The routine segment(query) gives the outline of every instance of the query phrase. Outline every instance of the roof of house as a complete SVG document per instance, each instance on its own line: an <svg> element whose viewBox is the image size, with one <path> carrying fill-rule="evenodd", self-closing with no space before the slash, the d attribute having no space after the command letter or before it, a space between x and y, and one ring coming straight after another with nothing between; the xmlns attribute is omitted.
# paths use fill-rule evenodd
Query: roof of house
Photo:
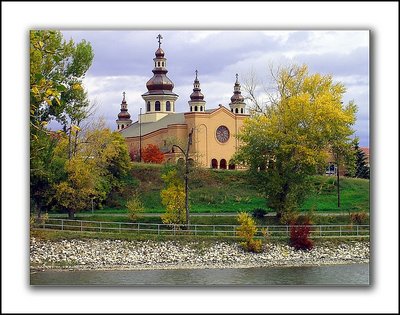
<svg viewBox="0 0 400 315"><path fill-rule="evenodd" d="M369 147L360 147L360 148L364 153L365 155L369 157Z"/></svg>
<svg viewBox="0 0 400 315"><path fill-rule="evenodd" d="M184 113L171 113L166 116L155 122L141 123L141 135L143 136L147 134L151 133L160 129L167 128L168 125L179 124L185 124ZM125 137L136 137L140 136L140 125L137 121L121 131L121 134Z"/></svg>

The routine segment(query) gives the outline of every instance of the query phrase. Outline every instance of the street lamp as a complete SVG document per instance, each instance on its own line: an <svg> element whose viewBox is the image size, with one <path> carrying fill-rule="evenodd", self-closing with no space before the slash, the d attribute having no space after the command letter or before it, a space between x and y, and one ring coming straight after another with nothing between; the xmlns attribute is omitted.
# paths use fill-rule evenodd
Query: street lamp
<svg viewBox="0 0 400 315"><path fill-rule="evenodd" d="M140 108L139 123L139 162L141 162L141 158L142 144L142 139L141 124L142 108Z"/></svg>
<svg viewBox="0 0 400 315"><path fill-rule="evenodd" d="M185 158L185 173L184 177L185 185L185 197L186 217L186 224L188 228L189 226L189 212L188 191L188 187L189 167L189 161L188 163L189 155L189 148L192 143L193 128L192 128L188 136L188 141L187 145L186 152L178 145L172 145L172 148L176 147L177 148L181 151Z"/></svg>

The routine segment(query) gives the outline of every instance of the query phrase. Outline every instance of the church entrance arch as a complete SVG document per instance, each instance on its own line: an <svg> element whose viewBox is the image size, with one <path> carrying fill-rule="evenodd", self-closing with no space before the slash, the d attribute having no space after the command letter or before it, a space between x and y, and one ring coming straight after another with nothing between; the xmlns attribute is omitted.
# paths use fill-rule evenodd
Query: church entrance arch
<svg viewBox="0 0 400 315"><path fill-rule="evenodd" d="M212 159L211 163L211 167L214 169L217 169L218 167L218 161L216 159Z"/></svg>
<svg viewBox="0 0 400 315"><path fill-rule="evenodd" d="M236 166L235 168L235 164L231 163L230 163L228 167L230 171L231 170L235 170Z"/></svg>
<svg viewBox="0 0 400 315"><path fill-rule="evenodd" d="M225 159L221 159L220 164L220 169L226 169L227 167L227 163Z"/></svg>

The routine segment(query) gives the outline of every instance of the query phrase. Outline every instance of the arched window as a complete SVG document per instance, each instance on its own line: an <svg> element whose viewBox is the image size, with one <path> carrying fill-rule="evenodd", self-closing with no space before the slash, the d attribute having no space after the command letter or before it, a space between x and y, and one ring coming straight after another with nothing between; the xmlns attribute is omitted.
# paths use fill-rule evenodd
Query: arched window
<svg viewBox="0 0 400 315"><path fill-rule="evenodd" d="M190 108L190 112L194 111L193 110L192 105Z"/></svg>
<svg viewBox="0 0 400 315"><path fill-rule="evenodd" d="M150 112L151 110L150 101L148 101L147 104L147 112Z"/></svg>
<svg viewBox="0 0 400 315"><path fill-rule="evenodd" d="M234 170L235 168L235 164L231 163L230 163L228 167L230 171L231 170Z"/></svg>
<svg viewBox="0 0 400 315"><path fill-rule="evenodd" d="M244 113L244 109L242 107L241 111L242 115Z"/></svg>
<svg viewBox="0 0 400 315"><path fill-rule="evenodd" d="M158 61L157 66L160 67L160 62L159 63Z"/></svg>
<svg viewBox="0 0 400 315"><path fill-rule="evenodd" d="M226 169L227 167L227 163L225 159L221 159L220 164L220 169Z"/></svg>
<svg viewBox="0 0 400 315"><path fill-rule="evenodd" d="M171 106L170 101L167 101L166 104L166 111L171 111Z"/></svg>
<svg viewBox="0 0 400 315"><path fill-rule="evenodd" d="M160 102L158 101L156 101L155 104L155 111L160 111L161 110L160 106Z"/></svg>
<svg viewBox="0 0 400 315"><path fill-rule="evenodd" d="M235 110L231 109L231 113L232 112Z"/></svg>
<svg viewBox="0 0 400 315"><path fill-rule="evenodd" d="M121 129L125 128L124 127L124 125L122 123Z"/></svg>
<svg viewBox="0 0 400 315"><path fill-rule="evenodd" d="M198 111L198 107L196 105L194 110L195 110L196 113Z"/></svg>
<svg viewBox="0 0 400 315"><path fill-rule="evenodd" d="M211 167L214 169L217 169L218 167L218 161L216 159L212 159L211 163Z"/></svg>
<svg viewBox="0 0 400 315"><path fill-rule="evenodd" d="M202 113L203 109L203 108L204 107L200 106L200 110Z"/></svg>
<svg viewBox="0 0 400 315"><path fill-rule="evenodd" d="M235 111L235 113L238 113L238 108L236 108Z"/></svg>
<svg viewBox="0 0 400 315"><path fill-rule="evenodd" d="M164 62L162 62L162 67L164 67Z"/></svg>

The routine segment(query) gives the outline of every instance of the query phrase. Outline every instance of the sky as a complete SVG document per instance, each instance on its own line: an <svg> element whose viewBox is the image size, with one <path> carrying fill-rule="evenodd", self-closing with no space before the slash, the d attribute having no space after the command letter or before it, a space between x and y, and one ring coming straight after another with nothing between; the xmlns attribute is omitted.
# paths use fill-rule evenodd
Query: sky
<svg viewBox="0 0 400 315"><path fill-rule="evenodd" d="M168 76L174 83L174 92L179 95L176 105L176 112L188 112L188 101L193 89L193 80L197 69L202 91L205 96L207 109L217 108L220 103L229 108L230 97L232 96L236 72L241 83L254 72L259 84L258 93L262 100L264 88L270 84L269 65L278 66L293 64L307 64L311 73L331 74L335 82L342 82L347 89L343 99L344 103L354 100L358 107L357 120L354 127L356 136L360 138L360 146L369 146L369 30L329 30L325 31L319 30L217 30L176 30L154 29L149 30L61 30L66 40L72 39L77 43L84 39L90 42L94 51L94 60L84 79L84 84L90 100L96 104L96 117L103 117L110 128L114 130L122 99L122 92L126 92L126 98L131 119L136 122L140 108L146 109L141 95L147 91L145 84L152 76L154 54L158 46L157 34L161 34L163 38L161 46L167 59Z"/></svg>
<svg viewBox="0 0 400 315"><path fill-rule="evenodd" d="M1 227L2 236L2 288L2 312L7 313L55 313L61 309L68 313L132 313L132 307L139 312L184 313L196 306L197 312L228 312L323 313L327 311L335 313L398 313L398 270L398 233L399 201L398 197L399 59L399 13L398 2L380 1L338 1L325 2L303 1L189 2L113 1L105 2L79 1L43 2L3 1L1 5L2 23L2 91L1 95L2 165L2 199ZM120 42L119 37L108 36L102 43L85 36L95 47L96 58L91 72L102 54L96 47L115 47L120 54L105 60L110 64L118 64L120 57L132 62L146 48L143 67L148 69L142 73L146 81L151 77L152 59L157 45L155 37L159 33L163 34L170 78L177 84L177 66L184 67L173 54L171 38L164 29L226 29L361 30L371 30L371 74L371 112L370 116L371 130L370 142L371 152L371 206L374 216L374 234L371 240L371 286L359 288L316 287L298 288L171 288L100 288L31 288L27 266L29 259L29 180L29 60L29 29L61 29L62 30L137 29L148 29L150 33L135 50L125 51L113 44ZM326 42L317 46L318 41L298 42L292 50L300 55L306 53L310 60L315 46L333 51L330 55L344 57L356 49L354 36L341 41L328 36L321 36ZM209 108L211 108L211 89L205 89L207 71L191 60L187 75L191 85L195 66L200 71L199 75ZM117 86L112 100L103 100L104 107L118 110L123 87ZM354 85L360 92L354 96L356 102L368 113L366 103L362 105L362 94L367 101L365 85ZM332 73L350 78L344 70L361 61L354 56L355 62L341 64L341 73ZM238 69L228 73L227 85L231 94L234 74ZM353 70L353 83L359 78L368 78L364 74ZM129 105L135 107L131 96L132 90L127 90ZM267 55L273 51L273 47L263 47L263 53ZM145 90L145 81L137 88L141 95ZM335 60L321 63L327 67L333 65ZM209 62L217 60L216 55L209 54ZM189 57L194 54L193 49L180 58ZM202 45L202 50L212 50L212 46ZM311 295L315 298L311 303L304 303ZM179 92L184 106L187 99ZM132 68L132 76L140 70ZM120 69L127 69L125 62ZM66 299L75 303L65 303ZM228 51L230 56L236 52ZM216 40L213 45L220 45ZM320 53L319 60L324 60ZM262 69L262 64L255 69ZM184 46L182 40L178 44Z"/></svg>

